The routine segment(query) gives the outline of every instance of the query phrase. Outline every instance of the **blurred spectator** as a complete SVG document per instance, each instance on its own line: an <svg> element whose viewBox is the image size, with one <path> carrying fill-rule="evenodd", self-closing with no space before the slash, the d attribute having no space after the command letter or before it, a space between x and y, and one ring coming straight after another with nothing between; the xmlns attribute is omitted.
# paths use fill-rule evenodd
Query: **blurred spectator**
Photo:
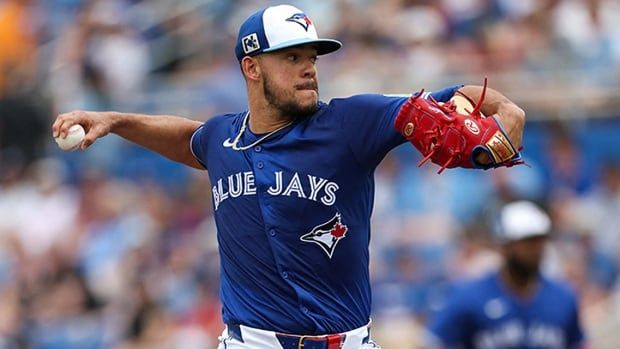
<svg viewBox="0 0 620 349"><path fill-rule="evenodd" d="M0 2L0 177L3 171L18 164L16 170L23 171L27 165L44 154L44 136L49 128L47 119L50 112L41 93L38 79L40 70L39 65L39 37L41 25L36 15L35 1L27 0L5 0Z"/></svg>
<svg viewBox="0 0 620 349"><path fill-rule="evenodd" d="M569 213L574 217L571 221L572 225L586 234L591 245L592 250L589 260L590 264L588 269L589 281L606 292L613 288L618 283L620 272L620 225L620 218L618 214L620 207L620 163L617 159L603 163L600 183L586 196L574 206L575 210Z"/></svg>
<svg viewBox="0 0 620 349"><path fill-rule="evenodd" d="M549 127L551 127L552 136L548 138L547 150L545 161L546 186L549 192L547 193L552 199L563 200L575 195L581 195L590 189L593 173L590 169L591 164L587 162L587 157L582 153L582 149L573 135L560 124L554 124Z"/></svg>
<svg viewBox="0 0 620 349"><path fill-rule="evenodd" d="M37 72L37 32L38 26L35 20L34 15L30 7L32 0L4 0L0 2L0 48L2 53L0 56L0 97L4 95L10 90L16 87L13 81L21 81L25 79L15 77L31 76Z"/></svg>
<svg viewBox="0 0 620 349"><path fill-rule="evenodd" d="M50 128L47 119L50 111L40 97L33 91L24 91L15 85L15 89L0 96L0 173L5 168L13 164L21 163L21 170L38 158L44 155L45 142L49 134Z"/></svg>
<svg viewBox="0 0 620 349"><path fill-rule="evenodd" d="M28 258L39 258L65 242L72 232L77 216L79 202L74 188L67 186L66 181L66 168L59 160L48 158L33 163L28 169L26 173L28 181L22 181L20 185L2 187L4 195L0 195L0 231L14 239L20 245L20 249ZM32 219L33 214L37 219Z"/></svg>

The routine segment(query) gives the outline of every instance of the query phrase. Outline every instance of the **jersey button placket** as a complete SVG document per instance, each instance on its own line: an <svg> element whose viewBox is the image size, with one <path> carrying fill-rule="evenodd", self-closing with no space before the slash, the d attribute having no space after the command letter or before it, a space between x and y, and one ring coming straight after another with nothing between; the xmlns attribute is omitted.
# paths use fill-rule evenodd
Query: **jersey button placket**
<svg viewBox="0 0 620 349"><path fill-rule="evenodd" d="M269 235L273 237L275 237L276 233L277 232L273 229L269 230Z"/></svg>
<svg viewBox="0 0 620 349"><path fill-rule="evenodd" d="M265 164L261 161L259 161L256 163L256 167L259 169L263 169L264 165Z"/></svg>
<svg viewBox="0 0 620 349"><path fill-rule="evenodd" d="M283 271L281 274L284 279L288 279L289 275L286 271Z"/></svg>
<svg viewBox="0 0 620 349"><path fill-rule="evenodd" d="M254 150L257 152L261 152L262 150L262 146L258 145L254 147Z"/></svg>

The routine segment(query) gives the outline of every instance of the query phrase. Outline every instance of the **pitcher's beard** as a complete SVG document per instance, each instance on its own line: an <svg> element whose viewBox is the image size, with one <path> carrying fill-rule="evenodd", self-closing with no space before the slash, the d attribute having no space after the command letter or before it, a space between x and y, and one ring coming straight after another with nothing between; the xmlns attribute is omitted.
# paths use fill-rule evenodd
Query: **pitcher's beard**
<svg viewBox="0 0 620 349"><path fill-rule="evenodd" d="M283 118L291 119L291 120L311 117L318 109L318 103L316 103L306 106L301 105L295 102L293 95L289 98L285 98L285 93L278 93L277 89L275 89L268 78L263 81L263 88L265 97L268 103L278 110ZM317 96L318 94L318 88L317 90Z"/></svg>
<svg viewBox="0 0 620 349"><path fill-rule="evenodd" d="M507 257L505 263L505 267L507 271L510 275L513 280L518 283L523 284L538 277L540 270L539 265L533 266L527 265L513 257Z"/></svg>

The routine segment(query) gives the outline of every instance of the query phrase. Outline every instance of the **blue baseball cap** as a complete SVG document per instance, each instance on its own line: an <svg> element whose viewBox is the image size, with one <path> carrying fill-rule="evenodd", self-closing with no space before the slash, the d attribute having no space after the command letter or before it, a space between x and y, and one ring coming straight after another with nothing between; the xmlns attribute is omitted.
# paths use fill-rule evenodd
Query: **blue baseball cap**
<svg viewBox="0 0 620 349"><path fill-rule="evenodd" d="M235 50L236 57L240 62L244 56L254 56L261 53L270 52L294 46L312 43L317 45L319 55L327 54L338 50L342 45L338 40L318 38L314 24L302 10L290 5L276 5L259 11L250 16L240 27Z"/></svg>

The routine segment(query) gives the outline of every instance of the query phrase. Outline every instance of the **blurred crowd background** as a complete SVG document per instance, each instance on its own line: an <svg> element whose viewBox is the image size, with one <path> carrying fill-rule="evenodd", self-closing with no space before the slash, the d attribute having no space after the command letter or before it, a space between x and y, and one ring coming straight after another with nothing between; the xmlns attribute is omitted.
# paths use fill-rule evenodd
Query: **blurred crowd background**
<svg viewBox="0 0 620 349"><path fill-rule="evenodd" d="M0 349L157 348L212 349L222 328L218 295L218 258L207 173L182 167L111 135L84 152L62 153L50 137L50 124L57 114L77 109L110 110L181 115L202 121L217 113L246 109L245 86L232 50L238 26L249 13L275 2L263 0L0 0ZM452 281L476 276L496 267L499 261L489 222L496 207L515 198L531 199L543 205L553 217L554 231L544 268L546 272L570 283L579 294L583 319L593 348L620 348L620 24L619 0L290 0L311 16L321 35L344 41L344 49L319 60L322 100L364 92L407 93L424 88L433 90L456 83L479 84L488 76L490 86L501 91L524 108L528 115L523 153L529 166L487 171L452 170L436 176L434 166L416 167L419 157L409 144L395 149L378 168L371 253L374 296L374 336L386 348L415 348L420 342L425 321L441 302Z"/></svg>

